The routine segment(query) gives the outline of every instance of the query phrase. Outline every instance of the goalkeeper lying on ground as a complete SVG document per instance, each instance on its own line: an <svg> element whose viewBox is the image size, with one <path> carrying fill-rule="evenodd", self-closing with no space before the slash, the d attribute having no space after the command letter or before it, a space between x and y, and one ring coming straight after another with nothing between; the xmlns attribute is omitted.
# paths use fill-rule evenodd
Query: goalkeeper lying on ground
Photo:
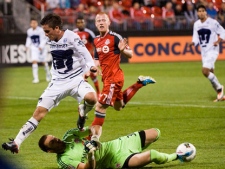
<svg viewBox="0 0 225 169"><path fill-rule="evenodd" d="M141 167L153 162L157 164L162 164L176 160L183 157L178 157L176 153L170 154L162 153L155 150L149 150L142 152L143 150L158 139L160 135L160 130L155 128L140 131L136 132L130 134L111 141L99 143L87 139L91 134L91 130L86 126L82 132L78 129L72 129L67 131L64 136L62 140L59 139L51 135L44 135L40 138L39 142L39 146L43 151L51 153L57 153L57 162L59 167L67 169L68 168L75 169L103 168L101 169L112 168L126 168Z"/></svg>

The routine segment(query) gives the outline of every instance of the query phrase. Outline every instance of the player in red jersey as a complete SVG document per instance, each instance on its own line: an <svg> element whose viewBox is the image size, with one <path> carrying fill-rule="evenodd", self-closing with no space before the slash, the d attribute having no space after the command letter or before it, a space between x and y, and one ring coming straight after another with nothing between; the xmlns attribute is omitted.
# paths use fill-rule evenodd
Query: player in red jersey
<svg viewBox="0 0 225 169"><path fill-rule="evenodd" d="M94 48L93 43L95 36L94 32L91 30L85 27L85 21L83 17L84 16L78 16L76 20L76 26L77 28L73 30L73 31L79 35L82 41L93 57L94 52ZM92 80L96 89L96 92L99 97L100 91L99 84L97 76L97 73L89 72L85 74L85 79L87 80L88 76L89 78L89 75Z"/></svg>
<svg viewBox="0 0 225 169"><path fill-rule="evenodd" d="M125 105L134 95L140 88L148 84L155 83L154 79L148 76L139 76L138 81L129 87L125 91L121 91L124 84L124 75L122 70L120 67L120 58L122 53L126 58L131 58L133 54L132 50L129 47L126 38L123 38L118 34L109 30L110 22L108 15L105 13L101 12L96 15L95 24L100 33L101 34L94 39L95 53L94 57L96 64L96 66L100 66L103 84L103 88L97 104L96 103L95 116L91 128L93 135L91 139L97 141L98 141L101 134L101 126L103 125L106 113L106 109L110 106L114 107L115 110L120 111Z"/></svg>

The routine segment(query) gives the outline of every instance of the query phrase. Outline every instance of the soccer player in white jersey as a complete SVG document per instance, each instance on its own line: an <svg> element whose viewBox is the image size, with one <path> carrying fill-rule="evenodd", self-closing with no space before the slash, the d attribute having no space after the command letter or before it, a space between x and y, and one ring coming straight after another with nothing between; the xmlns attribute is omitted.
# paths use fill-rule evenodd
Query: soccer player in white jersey
<svg viewBox="0 0 225 169"><path fill-rule="evenodd" d="M51 78L49 68L48 62L47 64L46 59L47 54L46 41L46 37L44 32L42 28L38 26L38 23L36 19L32 18L30 22L30 27L27 31L26 46L27 49L30 49L32 63L33 83L39 83L38 70L38 64L39 62L43 64L46 74L46 81L49 82Z"/></svg>
<svg viewBox="0 0 225 169"><path fill-rule="evenodd" d="M18 134L15 139L12 139L8 142L2 144L2 149L9 150L13 153L18 153L21 144L37 127L39 123L52 108L57 106L62 99L68 96L70 96L77 100L79 103L84 99L84 106L82 112L86 114L93 108L97 101L97 96L95 91L90 84L85 81L83 76L85 72L84 68L89 68L86 71L97 72L97 66L96 68L91 55L83 43L78 35L73 32L69 30L62 30L62 22L61 18L57 15L53 14L48 14L40 22L46 35L49 39L48 43L49 43L53 61L51 71L52 77L51 81L46 89L39 99L36 110L34 111L33 115L24 125L20 130Z"/></svg>
<svg viewBox="0 0 225 169"><path fill-rule="evenodd" d="M216 92L217 92L217 97L215 101L225 100L224 99L224 87L218 80L215 74L214 75L215 63L219 53L219 44L224 38L225 40L225 31L221 25L215 20L207 16L207 14L205 6L201 5L197 7L197 12L199 19L194 23L193 36L192 42L189 44L190 46L199 44L201 48L202 64L202 72L204 76L208 78Z"/></svg>

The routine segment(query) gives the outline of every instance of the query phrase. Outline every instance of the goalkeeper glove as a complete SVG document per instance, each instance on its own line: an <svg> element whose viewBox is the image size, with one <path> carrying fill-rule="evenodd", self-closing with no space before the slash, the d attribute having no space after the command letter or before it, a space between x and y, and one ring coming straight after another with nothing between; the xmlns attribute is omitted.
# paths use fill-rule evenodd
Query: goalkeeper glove
<svg viewBox="0 0 225 169"><path fill-rule="evenodd" d="M92 140L93 141L86 141L84 144L85 150L87 153L91 153L95 151L97 148L97 143L96 142Z"/></svg>

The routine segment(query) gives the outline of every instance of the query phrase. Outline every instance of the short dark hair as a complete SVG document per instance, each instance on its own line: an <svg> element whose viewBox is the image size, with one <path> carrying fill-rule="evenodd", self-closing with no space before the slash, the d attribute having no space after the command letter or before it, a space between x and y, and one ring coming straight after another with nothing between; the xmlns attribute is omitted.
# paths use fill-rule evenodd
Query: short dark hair
<svg viewBox="0 0 225 169"><path fill-rule="evenodd" d="M76 22L79 20L84 20L84 19L83 15L78 15L77 19L76 17Z"/></svg>
<svg viewBox="0 0 225 169"><path fill-rule="evenodd" d="M61 30L62 28L63 23L61 17L59 15L52 13L47 15L40 21L41 26L42 25L47 25L51 28L52 28L54 29L57 25Z"/></svg>
<svg viewBox="0 0 225 169"><path fill-rule="evenodd" d="M203 8L206 12L206 7L203 5L199 5L198 7L197 5L197 9L196 7L197 11L201 8Z"/></svg>
<svg viewBox="0 0 225 169"><path fill-rule="evenodd" d="M38 21L36 17L33 17L29 20L32 21Z"/></svg>
<svg viewBox="0 0 225 169"><path fill-rule="evenodd" d="M45 152L48 152L49 148L48 147L44 145L45 140L46 140L48 135L43 135L40 139L38 144L39 144L40 149Z"/></svg>

